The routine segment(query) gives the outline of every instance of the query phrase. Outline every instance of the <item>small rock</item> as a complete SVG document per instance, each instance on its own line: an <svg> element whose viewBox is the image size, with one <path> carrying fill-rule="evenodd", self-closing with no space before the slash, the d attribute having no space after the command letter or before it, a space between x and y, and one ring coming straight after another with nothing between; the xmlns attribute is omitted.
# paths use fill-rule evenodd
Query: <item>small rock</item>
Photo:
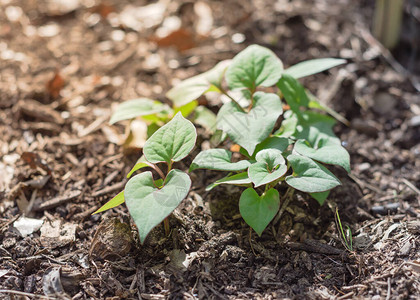
<svg viewBox="0 0 420 300"><path fill-rule="evenodd" d="M396 101L394 97L388 93L384 92L378 92L373 98L374 103L373 107L372 107L375 112L381 115L385 115L389 113L393 110L396 105Z"/></svg>
<svg viewBox="0 0 420 300"><path fill-rule="evenodd" d="M376 124L372 121L365 121L361 119L357 119L357 118L352 121L351 126L352 128L361 133L363 133L369 136L376 137L378 136L379 128L377 128L377 124Z"/></svg>
<svg viewBox="0 0 420 300"><path fill-rule="evenodd" d="M44 220L29 218L23 216L13 223L13 225L19 232L22 236L23 237L25 237L40 229L42 225L44 222Z"/></svg>
<svg viewBox="0 0 420 300"><path fill-rule="evenodd" d="M420 124L420 115L419 115L412 117L409 121L409 126L414 127L419 126Z"/></svg>
<svg viewBox="0 0 420 300"><path fill-rule="evenodd" d="M363 232L358 235L354 237L353 238L353 244L355 248L360 250L364 249L371 243L371 239L367 233L363 233Z"/></svg>
<svg viewBox="0 0 420 300"><path fill-rule="evenodd" d="M371 164L367 162L365 162L358 165L358 167L359 171L362 172L367 170L371 168Z"/></svg>
<svg viewBox="0 0 420 300"><path fill-rule="evenodd" d="M98 227L93 239L89 253L90 258L91 256L102 259L110 259L118 257L122 257L126 255L130 252L132 245L133 240L130 226L125 223L121 223L118 218L113 218L104 220Z"/></svg>
<svg viewBox="0 0 420 300"><path fill-rule="evenodd" d="M401 256L405 256L409 254L412 247L412 245L409 239L402 247L400 250L400 254Z"/></svg>

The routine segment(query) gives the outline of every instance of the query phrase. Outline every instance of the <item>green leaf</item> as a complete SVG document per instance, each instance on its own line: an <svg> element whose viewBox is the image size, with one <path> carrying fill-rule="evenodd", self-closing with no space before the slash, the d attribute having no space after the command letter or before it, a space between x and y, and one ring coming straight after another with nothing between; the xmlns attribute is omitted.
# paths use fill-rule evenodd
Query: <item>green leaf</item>
<svg viewBox="0 0 420 300"><path fill-rule="evenodd" d="M283 176L287 171L287 167L281 151L274 149L265 149L257 153L256 158L256 162L251 165L248 169L248 173L249 177L252 181L256 187L267 184L276 180Z"/></svg>
<svg viewBox="0 0 420 300"><path fill-rule="evenodd" d="M219 63L213 68L206 72L193 77L187 79L183 81L177 85L167 92L166 96L173 102L175 106L180 107L194 100L195 100L208 91L220 91L223 78L225 72L227 68L230 63L230 59Z"/></svg>
<svg viewBox="0 0 420 300"><path fill-rule="evenodd" d="M181 113L185 118L189 116L196 108L198 106L198 102L196 101L192 101L180 107L175 107L174 110L174 114L175 116L178 112L182 112Z"/></svg>
<svg viewBox="0 0 420 300"><path fill-rule="evenodd" d="M332 143L321 145L317 148L313 148L308 143L303 140L298 140L295 144L294 149L297 153L323 163L341 166L350 174L350 158L349 154L346 149L339 144Z"/></svg>
<svg viewBox="0 0 420 300"><path fill-rule="evenodd" d="M137 161L133 168L130 171L127 175L127 178L130 178L134 172L140 169L147 167L153 167L146 159L143 154Z"/></svg>
<svg viewBox="0 0 420 300"><path fill-rule="evenodd" d="M226 72L226 80L230 89L239 89L248 88L251 92L255 91L256 87L261 86L268 87L276 84L282 75L283 71L283 65L280 59L270 50L264 47L257 45L251 45L235 56Z"/></svg>
<svg viewBox="0 0 420 300"><path fill-rule="evenodd" d="M317 200L320 205L324 205L323 204L328 197L330 193L329 189L328 191L316 193L310 193L310 196L316 200Z"/></svg>
<svg viewBox="0 0 420 300"><path fill-rule="evenodd" d="M193 148L196 142L197 134L194 125L183 117L181 113L178 113L173 119L154 133L146 142L143 149L143 152L147 160L152 163L165 162L169 164L180 160L187 156Z"/></svg>
<svg viewBox="0 0 420 300"><path fill-rule="evenodd" d="M252 155L255 149L256 145L260 143L269 136L273 129L279 116L282 114L282 107L281 102L278 96L272 93L256 92L254 95L254 104L250 112L246 113L241 111L234 103L230 102L222 106L217 117L217 123L218 129L220 129L227 133L232 140L234 142L247 150L250 155Z"/></svg>
<svg viewBox="0 0 420 300"><path fill-rule="evenodd" d="M190 172L197 169L205 169L227 171L238 171L245 170L251 164L247 161L243 160L236 162L231 162L232 153L230 151L223 149L211 149L204 151L200 152L193 161L190 166Z"/></svg>
<svg viewBox="0 0 420 300"><path fill-rule="evenodd" d="M273 134L276 136L287 138L293 136L296 130L298 123L298 119L296 115L293 111L289 110L283 114L284 119L281 124L281 127Z"/></svg>
<svg viewBox="0 0 420 300"><path fill-rule="evenodd" d="M339 180L325 167L309 158L303 156L292 154L287 157L288 161L292 166L293 170L293 175L286 177L286 183L290 186L298 190L305 192L312 193L323 192L331 189L341 184Z"/></svg>
<svg viewBox="0 0 420 300"><path fill-rule="evenodd" d="M92 215L95 214L111 209L120 205L125 202L124 197L124 191L122 191L119 193L110 200L105 204L93 213Z"/></svg>
<svg viewBox="0 0 420 300"><path fill-rule="evenodd" d="M241 215L247 224L254 229L260 237L262 233L267 226L272 220L278 212L280 206L280 202L279 195L278 191L273 188L270 189L261 196L258 195L256 191L252 188L247 188L241 195L239 203L239 207Z"/></svg>
<svg viewBox="0 0 420 300"><path fill-rule="evenodd" d="M315 108L326 112L339 121L347 126L350 126L350 122L344 117L340 114L327 106L321 103L313 94L309 93L308 94L310 101L308 107L311 108Z"/></svg>
<svg viewBox="0 0 420 300"><path fill-rule="evenodd" d="M198 106L195 110L195 116L193 121L194 123L199 125L206 129L208 132L212 133L215 131L216 127L216 116L212 111L207 108L203 106Z"/></svg>
<svg viewBox="0 0 420 300"><path fill-rule="evenodd" d="M290 143L289 139L288 139L284 137L271 136L266 139L262 142L256 146L255 153L259 154L258 153L262 150L267 149L274 149L278 150L282 152L286 150Z"/></svg>
<svg viewBox="0 0 420 300"><path fill-rule="evenodd" d="M143 243L146 237L151 230L165 219L179 204L187 195L191 186L191 181L188 175L181 171L174 169L169 172L163 184L162 188L156 188L153 180L152 173L148 171L137 175L130 179L127 183L124 191L126 204L130 213L138 228L141 243Z"/></svg>
<svg viewBox="0 0 420 300"><path fill-rule="evenodd" d="M300 106L307 107L309 103L309 99L303 86L294 78L284 73L278 82L277 85L283 94L285 99L291 110L298 114L300 113Z"/></svg>
<svg viewBox="0 0 420 300"><path fill-rule="evenodd" d="M342 64L346 63L346 60L342 59L330 58L323 58L319 59L315 59L301 62L297 64L290 67L283 72L297 79L300 78L318 73L329 69Z"/></svg>
<svg viewBox="0 0 420 300"><path fill-rule="evenodd" d="M335 135L332 129L335 123L336 123L334 119L328 116L314 112L307 111L301 114L299 121L299 124L296 128L294 136L295 139L303 139L309 142L313 147L317 148L321 146L321 144L329 144L334 143L340 145L341 143L339 139Z"/></svg>
<svg viewBox="0 0 420 300"><path fill-rule="evenodd" d="M237 174L233 175L229 175L221 179L220 179L206 187L206 191L210 191L211 190L217 186L222 184L239 185L247 185L251 183L251 181L248 176L247 172Z"/></svg>
<svg viewBox="0 0 420 300"><path fill-rule="evenodd" d="M152 100L147 98L137 98L139 99L134 99L126 101L120 104L117 108L110 120L110 124L113 124L119 121L131 119L140 116L144 116L154 114L160 112L164 110L166 105L162 104L161 102Z"/></svg>

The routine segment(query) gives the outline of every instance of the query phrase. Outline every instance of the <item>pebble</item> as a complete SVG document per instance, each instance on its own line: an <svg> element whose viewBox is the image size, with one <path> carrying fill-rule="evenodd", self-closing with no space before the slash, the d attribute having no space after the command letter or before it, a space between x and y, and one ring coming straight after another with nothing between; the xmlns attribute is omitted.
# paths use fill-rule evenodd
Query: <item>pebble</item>
<svg viewBox="0 0 420 300"><path fill-rule="evenodd" d="M409 254L412 247L412 245L409 239L401 248L400 251L400 255L405 256Z"/></svg>
<svg viewBox="0 0 420 300"><path fill-rule="evenodd" d="M419 115L412 117L409 122L409 124L411 127L415 127L420 125L420 115Z"/></svg>
<svg viewBox="0 0 420 300"><path fill-rule="evenodd" d="M362 172L371 168L371 164L367 162L365 162L358 165L358 167L359 171Z"/></svg>
<svg viewBox="0 0 420 300"><path fill-rule="evenodd" d="M385 115L393 111L397 103L396 99L391 95L389 93L383 92L379 92L373 97L374 103L373 107L372 107L375 112L381 115Z"/></svg>

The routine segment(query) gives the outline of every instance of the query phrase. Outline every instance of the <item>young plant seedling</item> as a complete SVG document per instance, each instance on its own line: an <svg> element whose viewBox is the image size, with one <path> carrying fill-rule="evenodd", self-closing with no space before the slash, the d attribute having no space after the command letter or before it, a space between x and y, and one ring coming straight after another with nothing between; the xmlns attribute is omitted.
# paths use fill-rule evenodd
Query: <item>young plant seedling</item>
<svg viewBox="0 0 420 300"><path fill-rule="evenodd" d="M286 185L293 189L308 193L321 204L325 201L331 189L340 185L340 181L323 164L337 165L350 172L349 155L333 132L334 119L319 112L323 110L335 116L340 116L333 111L321 105L313 96L309 95L297 79L320 72L344 63L344 60L328 58L303 62L284 70L282 62L271 50L257 45L251 45L232 59L222 79L226 81L227 89L222 83L218 87L218 91L228 96L231 101L224 104L217 114L217 128L227 135L235 144L239 145L243 160L232 162L232 152L224 149L211 149L199 153L190 166L190 171L198 169L207 169L231 172L228 176L211 184L209 190L220 184L232 184L248 187L240 196L239 203L240 212L246 223L260 235L280 210L280 196L276 186ZM288 109L284 114L281 98L286 101ZM281 127L274 132L277 122L282 115ZM259 192L262 186L263 192Z"/></svg>
<svg viewBox="0 0 420 300"><path fill-rule="evenodd" d="M149 137L159 128L168 122L175 115L180 111L184 117L190 117L193 122L203 127L211 133L215 130L216 117L212 111L203 106L198 106L197 98L208 92L221 92L223 76L230 62L229 60L218 63L213 69L194 77L188 79L182 82L167 92L166 96L172 103L172 107L155 100L147 98L141 98L129 100L122 103L117 107L110 119L110 124L114 124L121 121L139 119L147 125L147 131L145 134Z"/></svg>
<svg viewBox="0 0 420 300"><path fill-rule="evenodd" d="M153 134L146 142L143 149L144 156L138 161L133 169L128 175L129 178L135 171L147 167L154 169L159 175L160 179L154 179L152 172L146 171L132 177L127 183L124 190L117 195L94 213L101 212L119 205L125 202L131 215L137 226L140 238L140 242L143 243L146 237L153 228L163 221L164 221L167 233L169 224L167 218L179 204L187 195L191 186L191 181L189 175L182 171L177 169L173 169L173 163L181 160L187 156L191 151L195 144L197 136L194 125L189 121L184 118L179 111L173 119L153 133ZM162 163L167 165L166 173L157 165Z"/></svg>

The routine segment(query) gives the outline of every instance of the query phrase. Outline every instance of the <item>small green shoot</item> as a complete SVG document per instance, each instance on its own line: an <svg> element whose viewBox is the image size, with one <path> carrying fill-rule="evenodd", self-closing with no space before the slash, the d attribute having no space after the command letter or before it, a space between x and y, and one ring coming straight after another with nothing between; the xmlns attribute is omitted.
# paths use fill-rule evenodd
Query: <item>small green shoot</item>
<svg viewBox="0 0 420 300"><path fill-rule="evenodd" d="M150 167L156 171L161 179L154 179L152 172L146 171L132 177L126 184L125 189L103 206L97 212L102 212L125 202L131 215L137 226L140 238L140 242L143 243L146 237L153 228L166 219L179 204L187 195L191 186L191 180L188 174L178 169L173 169L173 163L181 160L189 154L195 145L197 136L195 128L193 124L178 113L173 119L154 133L146 142L144 148L144 155L128 175L129 178L134 171L138 170L144 167ZM158 165L160 163L166 164L167 168L166 175ZM165 231L169 232L168 222L165 220Z"/></svg>
<svg viewBox="0 0 420 300"><path fill-rule="evenodd" d="M349 252L353 252L354 251L353 246L352 233L350 228L347 224L345 230L344 229L338 212L338 208L336 208L335 219L335 223L336 221L337 228L340 234L340 239L343 245Z"/></svg>

